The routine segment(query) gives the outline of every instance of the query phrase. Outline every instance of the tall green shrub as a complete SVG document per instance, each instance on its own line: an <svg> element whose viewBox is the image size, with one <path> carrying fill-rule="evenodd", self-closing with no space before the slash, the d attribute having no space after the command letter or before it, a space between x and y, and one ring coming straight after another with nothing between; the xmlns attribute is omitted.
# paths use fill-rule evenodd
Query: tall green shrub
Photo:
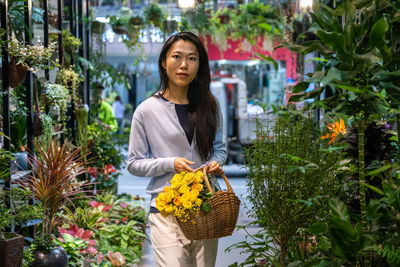
<svg viewBox="0 0 400 267"><path fill-rule="evenodd" d="M308 227L314 222L326 216L329 196L335 194L335 182L334 175L337 159L336 154L329 150L320 149L320 132L313 119L309 115L291 111L280 115L274 121L266 125L260 125L257 134L258 140L254 141L253 146L246 149L246 164L249 170L248 179L249 200L253 204L256 215L260 223L272 237L274 242L280 247L280 265L284 267L286 255L298 252L299 246L303 257L307 257L304 245L308 239L306 234L299 234L299 229Z"/></svg>

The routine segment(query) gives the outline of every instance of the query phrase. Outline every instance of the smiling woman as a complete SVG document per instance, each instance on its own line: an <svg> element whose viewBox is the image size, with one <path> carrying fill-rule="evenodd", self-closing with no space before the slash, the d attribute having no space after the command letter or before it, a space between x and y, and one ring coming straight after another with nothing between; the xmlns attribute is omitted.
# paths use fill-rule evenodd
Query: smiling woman
<svg viewBox="0 0 400 267"><path fill-rule="evenodd" d="M217 103L210 91L210 85L211 79L207 53L203 45L197 36L189 32L180 32L170 37L163 46L158 61L160 78L161 82L157 91L149 98L140 104L133 115L127 166L129 171L136 176L152 177L146 192L151 194L150 213L149 219L150 223L151 239L157 266L194 266L203 267L215 265L218 243L218 239L212 239L193 242L185 238L172 214L164 218L156 208L156 199L158 195L170 182L175 173L192 172L205 162L209 162L209 173L214 174L224 173L221 166L225 163L227 154L225 145L222 140L222 123Z"/></svg>

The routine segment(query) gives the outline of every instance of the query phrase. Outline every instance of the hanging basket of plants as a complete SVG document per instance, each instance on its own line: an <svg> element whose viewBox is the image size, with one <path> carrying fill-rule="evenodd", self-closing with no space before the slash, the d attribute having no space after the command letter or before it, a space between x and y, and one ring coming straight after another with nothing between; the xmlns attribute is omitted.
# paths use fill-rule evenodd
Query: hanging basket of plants
<svg viewBox="0 0 400 267"><path fill-rule="evenodd" d="M127 34L128 32L127 23L127 19L124 17L111 16L110 19L110 24L113 31L115 33L119 35Z"/></svg>
<svg viewBox="0 0 400 267"><path fill-rule="evenodd" d="M174 20L165 20L163 24L164 28L164 32L168 34L170 34L174 33L177 29L178 25L176 21Z"/></svg>
<svg viewBox="0 0 400 267"><path fill-rule="evenodd" d="M10 86L13 88L21 84L24 80L28 69L24 66L21 64L16 64L16 62L14 58L12 57L10 57L9 70L9 78Z"/></svg>
<svg viewBox="0 0 400 267"><path fill-rule="evenodd" d="M144 25L144 19L142 17L138 16L135 16L130 18L128 23L129 25L129 27L140 28Z"/></svg>
<svg viewBox="0 0 400 267"><path fill-rule="evenodd" d="M162 26L163 19L164 15L163 11L159 6L159 5L152 3L154 4L152 4L144 10L144 12L146 23L151 24L152 24L156 27L161 28Z"/></svg>
<svg viewBox="0 0 400 267"><path fill-rule="evenodd" d="M48 17L48 24L55 28L58 28L58 15L56 14L49 14Z"/></svg>
<svg viewBox="0 0 400 267"><path fill-rule="evenodd" d="M105 32L106 26L104 23L94 20L91 24L91 29L92 33L101 35L102 34Z"/></svg>

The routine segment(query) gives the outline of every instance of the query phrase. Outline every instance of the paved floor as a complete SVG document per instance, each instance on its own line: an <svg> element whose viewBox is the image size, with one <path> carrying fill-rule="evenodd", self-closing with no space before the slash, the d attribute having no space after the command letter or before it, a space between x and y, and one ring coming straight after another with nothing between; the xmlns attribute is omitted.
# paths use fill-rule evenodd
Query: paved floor
<svg viewBox="0 0 400 267"><path fill-rule="evenodd" d="M252 220L246 215L249 205L245 198L247 194L246 187L246 177L245 179L246 171L239 165L224 166L226 175L229 179L231 185L234 191L242 201L238 221L238 225L246 225ZM217 257L216 267L226 267L236 262L240 263L244 261L246 257L246 254L241 254L239 250L235 249L230 252L225 252L225 249L235 243L246 240L246 234L244 230L234 231L232 236L221 238L219 241L219 245ZM149 200L149 196L144 192L150 179L132 176L125 169L119 179L119 193L129 193L132 195L138 195L145 198L146 205L148 206ZM150 242L146 242L144 249L144 253L141 264L137 265L137 267L154 267L156 266L153 259L153 254ZM252 227L247 230L253 235L261 229L257 227ZM222 188L224 183L222 179L219 182ZM148 229L147 232L150 234Z"/></svg>

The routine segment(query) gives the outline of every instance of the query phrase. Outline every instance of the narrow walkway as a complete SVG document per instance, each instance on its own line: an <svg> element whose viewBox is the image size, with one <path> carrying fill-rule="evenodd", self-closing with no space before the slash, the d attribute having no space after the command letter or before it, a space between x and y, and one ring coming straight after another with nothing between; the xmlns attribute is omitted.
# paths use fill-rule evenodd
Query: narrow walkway
<svg viewBox="0 0 400 267"><path fill-rule="evenodd" d="M246 240L246 232L243 230L233 232L232 236L221 238L219 241L219 245L217 257L216 267L226 267L236 262L240 263L244 261L247 255L241 254L239 250L233 250L230 252L225 252L225 249L233 244ZM138 195L145 198L146 207L148 207L149 201L149 196L144 192L150 179L132 176L125 169L119 179L119 193L128 193L134 196ZM248 203L245 198L247 194L244 177L230 178L229 172L232 171L238 173L239 167L237 166L226 166L224 168L231 185L236 194L242 200L238 221L238 225L246 225L251 221L246 214ZM155 267L152 250L150 241L145 243L141 265L135 265L135 267ZM252 234L256 233L262 228L252 227L247 230ZM224 188L224 183L222 179L219 181L223 189ZM150 235L149 229L147 228L148 235ZM242 171L241 175L246 173Z"/></svg>

